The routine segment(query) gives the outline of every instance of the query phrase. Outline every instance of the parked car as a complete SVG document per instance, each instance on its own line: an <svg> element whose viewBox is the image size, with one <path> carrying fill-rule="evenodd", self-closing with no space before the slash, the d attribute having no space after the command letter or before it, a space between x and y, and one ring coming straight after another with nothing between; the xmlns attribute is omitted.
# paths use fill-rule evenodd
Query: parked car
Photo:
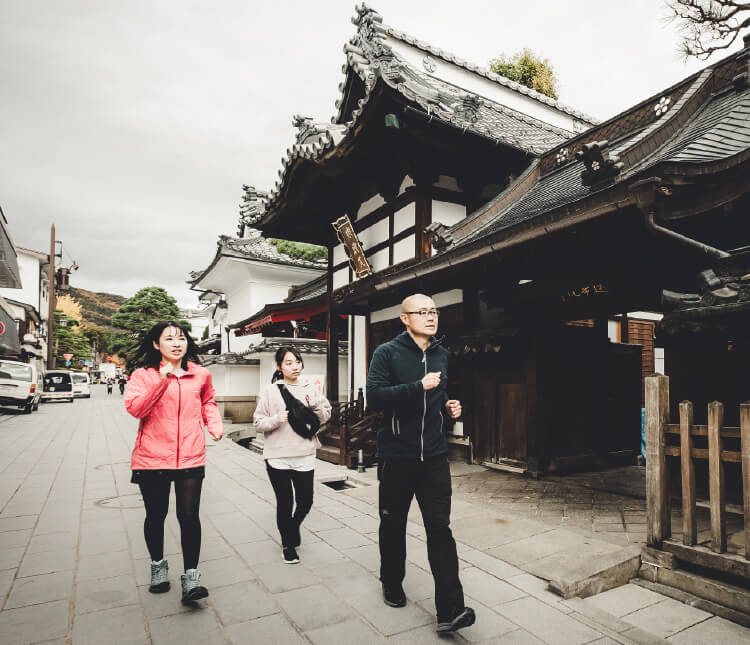
<svg viewBox="0 0 750 645"><path fill-rule="evenodd" d="M70 402L74 402L73 382L72 378L73 372L65 370L51 370L44 373L42 400L44 402L56 400L65 400Z"/></svg>
<svg viewBox="0 0 750 645"><path fill-rule="evenodd" d="M89 374L84 372L73 372L72 376L73 384L73 393L76 398L90 398L91 394L90 385L91 384Z"/></svg>
<svg viewBox="0 0 750 645"><path fill-rule="evenodd" d="M0 406L16 407L29 414L38 408L42 391L40 375L35 365L3 359L0 363Z"/></svg>

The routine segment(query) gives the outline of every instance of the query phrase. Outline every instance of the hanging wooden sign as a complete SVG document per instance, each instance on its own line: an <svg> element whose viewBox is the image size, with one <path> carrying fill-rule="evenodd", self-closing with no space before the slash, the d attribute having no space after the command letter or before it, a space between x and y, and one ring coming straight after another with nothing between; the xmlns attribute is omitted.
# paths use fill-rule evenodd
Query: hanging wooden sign
<svg viewBox="0 0 750 645"><path fill-rule="evenodd" d="M367 260L363 249L350 220L347 214L335 220L332 225L340 242L343 246L348 257L350 265L355 274L358 279L368 276L372 274L372 270Z"/></svg>

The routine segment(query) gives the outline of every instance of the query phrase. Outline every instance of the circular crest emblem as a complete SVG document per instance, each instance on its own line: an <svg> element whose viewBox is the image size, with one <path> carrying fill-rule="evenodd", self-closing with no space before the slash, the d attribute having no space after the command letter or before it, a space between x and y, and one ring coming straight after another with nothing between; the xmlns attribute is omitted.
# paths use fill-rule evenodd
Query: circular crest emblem
<svg viewBox="0 0 750 645"><path fill-rule="evenodd" d="M2 335L5 331L6 328L5 327L4 322L3 324L0 320L0 335Z"/></svg>

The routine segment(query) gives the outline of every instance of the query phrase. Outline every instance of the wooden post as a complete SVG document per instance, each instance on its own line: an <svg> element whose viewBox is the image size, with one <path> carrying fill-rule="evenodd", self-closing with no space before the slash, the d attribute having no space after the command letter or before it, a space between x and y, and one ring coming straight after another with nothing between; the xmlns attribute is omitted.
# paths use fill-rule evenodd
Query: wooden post
<svg viewBox="0 0 750 645"><path fill-rule="evenodd" d="M693 420L693 404L689 401L684 401L679 404L680 420L680 448L682 491L683 533L683 543L690 546L695 545L697 540L696 503L695 478L695 468L692 456L693 442L692 432Z"/></svg>
<svg viewBox="0 0 750 645"><path fill-rule="evenodd" d="M745 549L745 558L750 560L750 402L740 404L741 457L742 463L743 497L744 503L744 527Z"/></svg>
<svg viewBox="0 0 750 645"><path fill-rule="evenodd" d="M724 411L723 404L716 400L708 404L708 438L710 517L712 545L713 550L720 553L726 551L727 540L726 527L724 465L721 458L722 445L721 432L721 427L723 423Z"/></svg>
<svg viewBox="0 0 750 645"><path fill-rule="evenodd" d="M350 421L351 406L347 402L341 405L342 414L340 414L339 431L339 465L346 465L347 461L348 426Z"/></svg>
<svg viewBox="0 0 750 645"><path fill-rule="evenodd" d="M56 365L56 361L55 326L56 294L55 281L55 256L56 250L55 227L52 223L51 230L49 265L48 307L47 334L47 369L54 369Z"/></svg>
<svg viewBox="0 0 750 645"><path fill-rule="evenodd" d="M665 451L665 438L664 427L668 420L669 410L669 377L661 375L646 377L646 437L647 445L646 474L647 516L647 541L650 546L660 547L662 539L671 535L671 521L667 465Z"/></svg>

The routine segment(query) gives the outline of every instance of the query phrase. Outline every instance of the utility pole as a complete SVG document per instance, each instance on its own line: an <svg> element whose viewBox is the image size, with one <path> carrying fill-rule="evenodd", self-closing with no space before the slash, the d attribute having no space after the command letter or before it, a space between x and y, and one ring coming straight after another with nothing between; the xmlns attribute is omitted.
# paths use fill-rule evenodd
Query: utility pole
<svg viewBox="0 0 750 645"><path fill-rule="evenodd" d="M56 251L55 232L55 227L52 223L51 230L51 239L49 259L49 294L48 303L47 352L48 352L47 361L47 369L55 369L55 364L54 324L54 314L56 307L55 272L55 255Z"/></svg>

